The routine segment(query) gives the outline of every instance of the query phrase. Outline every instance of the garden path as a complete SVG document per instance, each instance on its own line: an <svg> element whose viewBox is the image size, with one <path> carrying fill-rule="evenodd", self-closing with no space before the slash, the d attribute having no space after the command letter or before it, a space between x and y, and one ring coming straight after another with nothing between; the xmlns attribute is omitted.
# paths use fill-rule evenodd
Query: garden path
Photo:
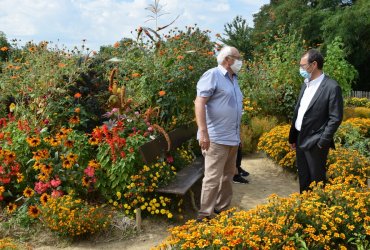
<svg viewBox="0 0 370 250"><path fill-rule="evenodd" d="M286 197L295 192L299 192L299 185L295 174L284 170L275 164L262 153L256 153L243 158L242 163L242 168L246 170L251 174L247 178L250 184L234 184L234 193L232 205L240 209L247 210L254 208L258 205L267 202L267 197L272 194L276 194L283 197ZM116 241L104 243L100 242L81 242L75 243L63 249L66 250L85 250L89 249L120 250L146 250L156 245L164 240L168 234L167 229L173 225L163 221L143 220L143 231L132 238L121 241ZM49 250L62 249L56 247L46 246L34 248L38 250ZM196 214L192 212L186 217L195 218Z"/></svg>

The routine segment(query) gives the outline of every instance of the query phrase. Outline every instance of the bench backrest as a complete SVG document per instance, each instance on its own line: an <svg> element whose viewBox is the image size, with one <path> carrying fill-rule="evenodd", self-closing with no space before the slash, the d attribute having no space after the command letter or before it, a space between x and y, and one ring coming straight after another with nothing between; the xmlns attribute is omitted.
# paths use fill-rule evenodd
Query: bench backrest
<svg viewBox="0 0 370 250"><path fill-rule="evenodd" d="M157 138L141 146L139 150L145 163L148 164L155 162L158 159L156 158L164 156L167 151L167 142L163 135ZM171 143L171 149L174 149L180 146L191 138L195 138L197 131L197 126L191 126L189 127L181 127L174 130L168 133Z"/></svg>

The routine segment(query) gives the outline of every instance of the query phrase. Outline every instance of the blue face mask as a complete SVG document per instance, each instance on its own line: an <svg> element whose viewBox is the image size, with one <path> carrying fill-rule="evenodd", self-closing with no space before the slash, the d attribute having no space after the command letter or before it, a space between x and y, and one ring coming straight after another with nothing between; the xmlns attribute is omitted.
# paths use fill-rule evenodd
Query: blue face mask
<svg viewBox="0 0 370 250"><path fill-rule="evenodd" d="M310 73L306 70L305 70L302 68L300 68L299 71L301 76L307 79L310 79L311 77L311 73Z"/></svg>

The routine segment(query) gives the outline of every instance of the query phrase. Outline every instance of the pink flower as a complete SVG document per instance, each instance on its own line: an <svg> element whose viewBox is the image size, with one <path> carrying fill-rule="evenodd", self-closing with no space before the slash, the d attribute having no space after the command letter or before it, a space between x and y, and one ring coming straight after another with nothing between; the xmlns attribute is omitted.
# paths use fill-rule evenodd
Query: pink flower
<svg viewBox="0 0 370 250"><path fill-rule="evenodd" d="M88 166L84 171L84 172L87 176L92 177L94 176L95 169L90 166Z"/></svg>
<svg viewBox="0 0 370 250"><path fill-rule="evenodd" d="M168 157L167 155L167 162L169 163L173 163L174 161L173 156L169 155Z"/></svg>
<svg viewBox="0 0 370 250"><path fill-rule="evenodd" d="M63 191L59 190L53 190L51 194L52 197L55 198L63 196Z"/></svg>
<svg viewBox="0 0 370 250"><path fill-rule="evenodd" d="M50 189L50 184L48 183L44 183L40 181L40 182L35 183L35 187L34 188L37 193L41 194L45 192L49 187Z"/></svg>
<svg viewBox="0 0 370 250"><path fill-rule="evenodd" d="M51 186L55 188L59 186L61 184L61 180L57 178L58 179L54 179L50 181Z"/></svg>

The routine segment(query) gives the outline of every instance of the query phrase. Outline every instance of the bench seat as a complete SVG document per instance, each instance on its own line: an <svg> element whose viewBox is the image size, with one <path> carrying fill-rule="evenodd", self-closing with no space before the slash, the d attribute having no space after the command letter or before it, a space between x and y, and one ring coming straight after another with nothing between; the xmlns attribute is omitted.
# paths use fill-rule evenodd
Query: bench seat
<svg viewBox="0 0 370 250"><path fill-rule="evenodd" d="M167 186L161 187L156 190L156 192L163 193L182 195L186 195L184 194L192 187L194 183L200 179L203 176L204 172L204 161L203 157L199 157L195 159L193 163L177 172L176 176Z"/></svg>

